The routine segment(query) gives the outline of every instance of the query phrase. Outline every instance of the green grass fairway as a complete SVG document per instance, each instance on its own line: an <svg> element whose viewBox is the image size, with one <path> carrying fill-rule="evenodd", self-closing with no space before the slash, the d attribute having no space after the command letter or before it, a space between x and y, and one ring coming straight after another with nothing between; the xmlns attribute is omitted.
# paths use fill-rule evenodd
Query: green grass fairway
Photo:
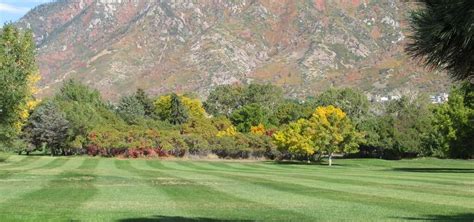
<svg viewBox="0 0 474 222"><path fill-rule="evenodd" d="M284 164L266 162L180 161L138 160L127 160L83 157L57 158L34 156L30 157L0 154L0 221L152 221L156 220L171 221L252 221L256 220L291 221L330 221L445 220L474 221L474 161L426 159L393 161L371 159L335 160L335 166Z"/></svg>

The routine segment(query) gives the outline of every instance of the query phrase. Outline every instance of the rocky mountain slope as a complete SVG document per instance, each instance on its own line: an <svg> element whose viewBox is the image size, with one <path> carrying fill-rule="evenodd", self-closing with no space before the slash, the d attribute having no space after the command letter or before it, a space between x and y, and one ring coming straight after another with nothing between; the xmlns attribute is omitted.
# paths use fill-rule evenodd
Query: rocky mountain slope
<svg viewBox="0 0 474 222"><path fill-rule="evenodd" d="M33 29L38 47L38 58L42 75L41 95L49 94L59 87L62 81L69 78L78 79L102 91L104 96L112 99L141 87L153 94L175 91L193 91L205 96L209 90L220 84L256 82L269 82L283 86L290 96L311 95L333 86L345 86L356 87L374 94L385 94L416 90L431 92L445 91L449 81L444 74L426 70L406 56L403 51L407 33L406 16L411 6L399 0L85 0L61 0L38 6L17 22L21 27Z"/></svg>

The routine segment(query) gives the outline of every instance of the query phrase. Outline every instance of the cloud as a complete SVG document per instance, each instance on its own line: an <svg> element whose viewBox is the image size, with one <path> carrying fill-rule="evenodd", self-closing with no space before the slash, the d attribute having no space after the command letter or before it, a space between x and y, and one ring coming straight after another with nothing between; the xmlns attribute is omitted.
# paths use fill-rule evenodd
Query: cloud
<svg viewBox="0 0 474 222"><path fill-rule="evenodd" d="M28 12L29 10L29 8L23 7L18 7L10 4L0 3L0 12L3 12L15 14L24 14Z"/></svg>

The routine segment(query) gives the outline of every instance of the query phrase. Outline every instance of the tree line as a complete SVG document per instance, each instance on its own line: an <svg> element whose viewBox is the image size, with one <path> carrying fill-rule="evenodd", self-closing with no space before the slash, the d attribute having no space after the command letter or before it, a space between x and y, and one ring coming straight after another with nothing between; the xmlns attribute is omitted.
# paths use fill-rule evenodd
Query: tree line
<svg viewBox="0 0 474 222"><path fill-rule="evenodd" d="M34 98L35 84L39 78L34 56L34 45L31 32L22 32L10 24L6 24L0 31L0 148L21 153L42 152L53 155L90 155L136 157L145 156L174 156L181 157L189 155L212 156L223 158L248 158L293 159L311 161L326 156L331 160L336 153L351 157L367 157L393 159L408 157L431 156L443 158L472 158L474 153L474 94L472 81L473 35L470 25L472 21L472 1L462 1L457 4L438 2L420 1L422 6L412 13L410 20L413 31L407 50L413 57L419 58L428 66L446 70L454 79L459 80L451 90L448 101L442 104L431 104L426 96L420 95L402 98L383 103L371 103L363 93L355 89L335 88L305 99L287 98L280 87L268 84L224 85L214 88L204 102L197 96L189 93L179 94L174 93L153 97L140 89L114 103L103 99L98 91L73 80L67 81L55 95L40 102ZM466 16L451 16L458 13Z"/></svg>
<svg viewBox="0 0 474 222"><path fill-rule="evenodd" d="M292 159L310 161L319 159L323 156L332 157L335 152L353 157L369 157L389 159L398 159L406 157L433 156L444 158L473 158L472 136L474 132L472 121L474 116L473 100L474 96L472 84L467 84L452 89L447 104L431 104L426 96L406 97L384 103L371 103L361 91L347 88L328 90L319 95L300 100L285 97L281 88L270 84L224 85L216 87L204 102L191 94L178 95L174 93L152 97L140 89L131 95L124 96L116 103L103 100L98 91L71 79L53 97L44 99L34 108L9 147L20 153L39 151L54 155L88 155L136 157L143 156L172 156L181 157L189 155L205 156L214 155L221 158L249 158Z"/></svg>

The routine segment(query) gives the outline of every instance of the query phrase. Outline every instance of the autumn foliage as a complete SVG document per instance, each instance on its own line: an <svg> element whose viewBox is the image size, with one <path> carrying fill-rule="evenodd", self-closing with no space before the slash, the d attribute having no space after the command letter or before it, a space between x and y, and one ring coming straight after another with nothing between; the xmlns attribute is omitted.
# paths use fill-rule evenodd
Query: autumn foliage
<svg viewBox="0 0 474 222"><path fill-rule="evenodd" d="M340 109L331 105L324 107L318 107L309 119L300 119L294 122L290 123L287 127L280 131L276 132L273 136L276 143L280 150L292 153L309 157L318 152L327 154L330 158L334 152L348 153L357 151L358 143L362 139L362 134L356 131L350 120L344 112Z"/></svg>

